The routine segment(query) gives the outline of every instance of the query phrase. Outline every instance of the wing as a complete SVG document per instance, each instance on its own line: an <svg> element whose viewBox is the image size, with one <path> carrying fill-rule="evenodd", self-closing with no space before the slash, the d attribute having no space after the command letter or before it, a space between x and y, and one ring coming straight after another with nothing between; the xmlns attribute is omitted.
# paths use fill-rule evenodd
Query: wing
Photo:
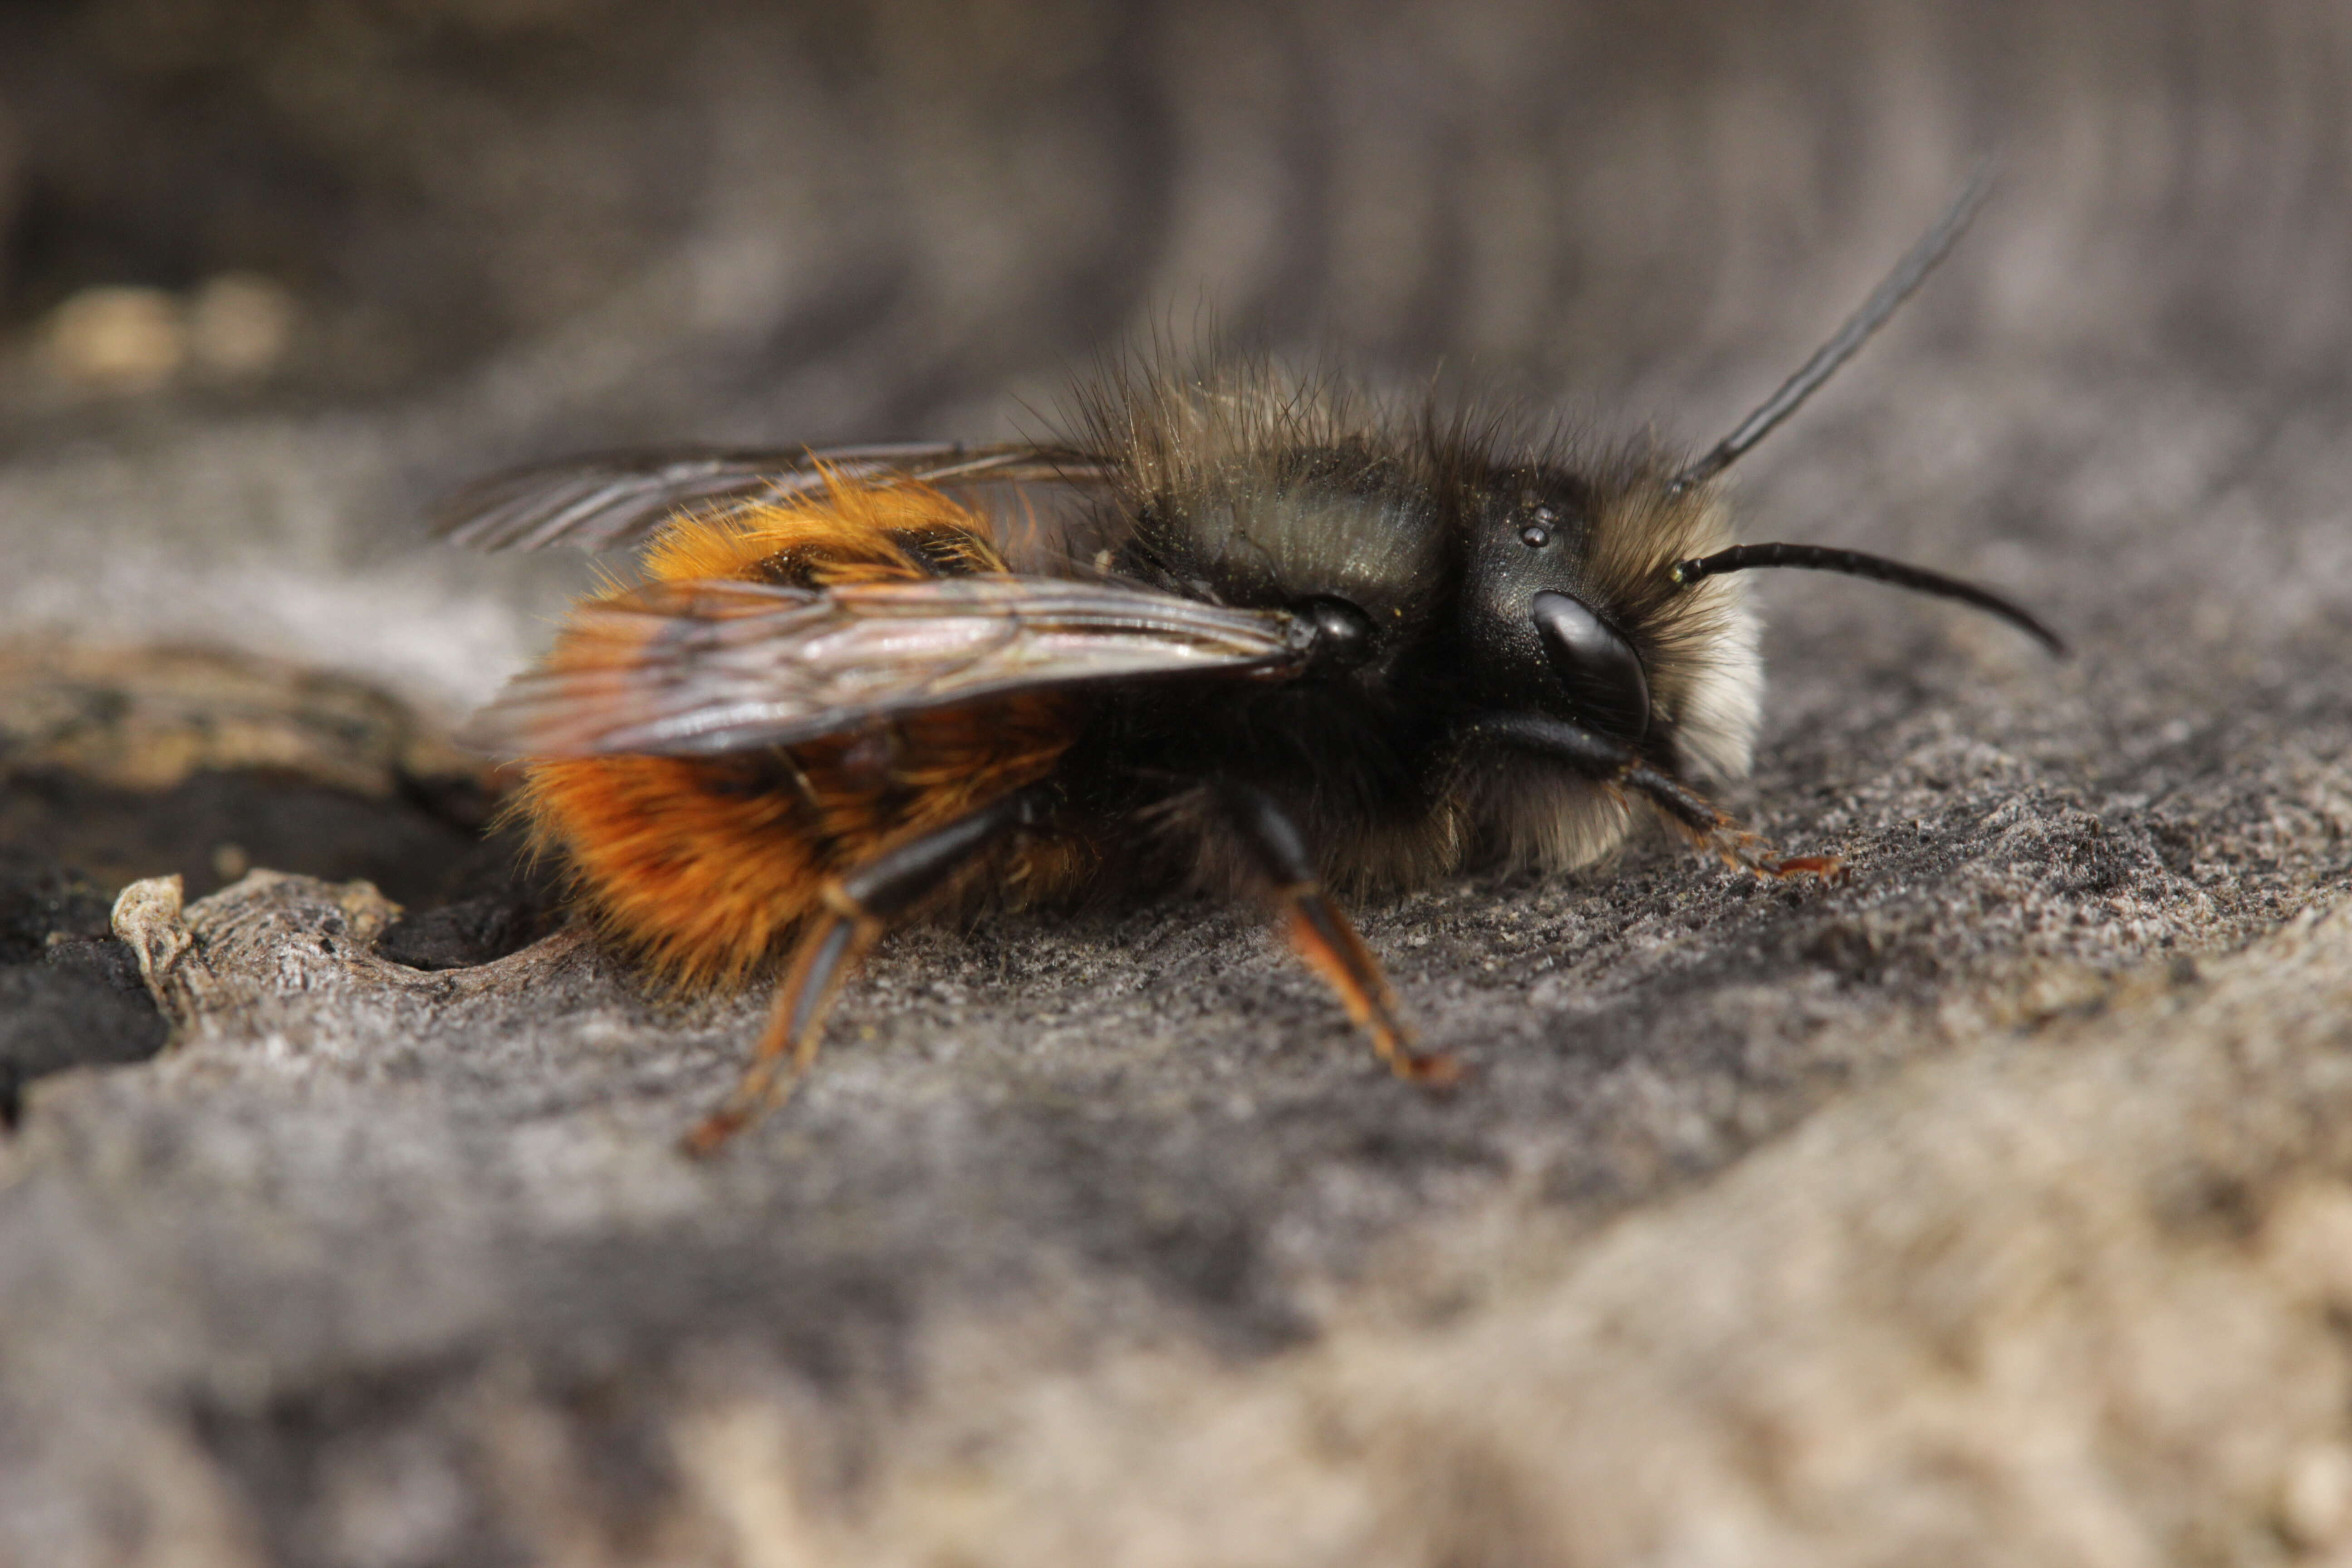
<svg viewBox="0 0 2352 1568"><path fill-rule="evenodd" d="M912 443L833 447L730 450L683 447L594 455L528 467L492 477L457 494L434 511L434 530L459 544L484 550L535 549L562 544L598 551L636 543L683 507L699 503L782 500L824 486L828 475L867 483L909 480L951 488L1033 484L1089 487L1101 485L1108 476L1101 461L1077 451L1024 444Z"/></svg>
<svg viewBox="0 0 2352 1568"><path fill-rule="evenodd" d="M1315 637L1309 623L1285 611L1232 608L1114 584L1018 576L973 577L845 586L821 592L727 581L653 584L582 607L546 661L512 679L460 738L494 753L541 759L618 753L705 755L816 739L899 714L993 697L1118 679L1205 673L1283 679L1305 668Z"/></svg>

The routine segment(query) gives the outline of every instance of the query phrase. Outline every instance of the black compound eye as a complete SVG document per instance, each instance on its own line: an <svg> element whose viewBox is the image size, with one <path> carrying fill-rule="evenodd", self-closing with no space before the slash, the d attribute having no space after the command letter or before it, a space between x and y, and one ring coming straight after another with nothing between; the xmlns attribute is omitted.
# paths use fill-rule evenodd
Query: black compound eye
<svg viewBox="0 0 2352 1568"><path fill-rule="evenodd" d="M1296 607L1294 611L1314 629L1313 660L1318 669L1340 670L1354 668L1369 661L1377 650L1378 635L1370 616L1351 602L1333 596L1317 596Z"/></svg>
<svg viewBox="0 0 2352 1568"><path fill-rule="evenodd" d="M1536 593L1532 602L1533 617L1549 661L1575 707L1598 721L1614 735L1638 742L1645 734L1651 716L1646 679L1640 659L1627 643L1580 600L1557 590Z"/></svg>

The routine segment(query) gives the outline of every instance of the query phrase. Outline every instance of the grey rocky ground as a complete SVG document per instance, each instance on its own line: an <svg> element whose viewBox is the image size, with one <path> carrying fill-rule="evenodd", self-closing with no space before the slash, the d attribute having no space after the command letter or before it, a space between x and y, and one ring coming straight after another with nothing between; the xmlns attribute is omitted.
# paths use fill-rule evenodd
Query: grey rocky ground
<svg viewBox="0 0 2352 1568"><path fill-rule="evenodd" d="M879 5L854 13L437 2L359 9L288 3L257 28L226 7L91 4L0 24L20 224L0 464L5 822L27 937L0 977L0 1066L27 1079L0 1151L0 1561L30 1564L2084 1563L2352 1562L2352 692L2351 29L2335 5L1159 8ZM1590 877L1470 879L1361 911L1410 1007L1476 1072L1443 1100L1391 1082L1249 911L1188 904L905 935L844 1002L824 1070L793 1109L707 1165L677 1157L674 1136L733 1076L754 1004L654 997L592 946L466 899L516 896L467 848L480 804L436 734L526 655L580 564L436 554L414 520L434 490L516 458L624 439L880 438L1019 430L1088 353L1195 313L1405 375L1465 363L1615 427L1711 438L1802 355L1996 140L2006 175L1978 232L1881 344L1740 473L1748 533L1881 549L2009 586L2069 631L2078 656L2055 666L2000 626L1832 578L1761 583L1772 682L1758 773L1730 803L1780 843L1851 858L1842 889L1770 889L1653 842ZM166 288L274 268L302 312L284 364L248 384L189 374L140 394L76 385L38 314L153 233ZM204 124L144 176L121 173L56 80L94 82L131 129ZM102 914L117 887L171 871L188 904L151 885L115 915L173 1027L163 1055ZM258 168L241 225L160 197L184 177ZM434 948L359 876L446 921Z"/></svg>

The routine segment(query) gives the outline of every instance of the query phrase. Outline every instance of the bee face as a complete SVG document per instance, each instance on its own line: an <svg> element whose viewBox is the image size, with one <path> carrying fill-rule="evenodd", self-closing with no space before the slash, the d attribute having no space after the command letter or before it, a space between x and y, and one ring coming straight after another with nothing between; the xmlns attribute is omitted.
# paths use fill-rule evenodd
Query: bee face
<svg viewBox="0 0 2352 1568"><path fill-rule="evenodd" d="M1545 712L1638 746L1654 720L1645 659L1629 634L1626 607L1618 605L1594 550L1596 532L1610 522L1590 481L1563 468L1547 468L1510 475L1483 494L1467 523L1469 552L1462 605L1464 638L1481 701Z"/></svg>

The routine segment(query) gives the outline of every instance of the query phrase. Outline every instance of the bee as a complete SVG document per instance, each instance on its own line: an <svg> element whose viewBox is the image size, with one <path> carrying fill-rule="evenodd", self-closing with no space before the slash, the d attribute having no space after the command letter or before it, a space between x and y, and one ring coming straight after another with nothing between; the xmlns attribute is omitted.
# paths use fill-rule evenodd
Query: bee
<svg viewBox="0 0 2352 1568"><path fill-rule="evenodd" d="M593 928L677 985L740 984L782 961L768 1022L740 1083L686 1140L705 1154L784 1099L811 1068L837 990L884 931L921 916L1184 887L1270 901L1296 945L1397 1075L1434 1086L1456 1076L1454 1058L1422 1047L1339 899L1408 889L1484 864L1568 870L1601 858L1645 815L1745 871L1767 878L1837 878L1835 857L1780 855L1709 802L1706 788L1747 773L1759 716L1759 630L1737 574L1766 566L1844 573L1975 605L2063 652L2059 637L2024 609L1978 585L1854 551L1735 542L1719 477L1847 361L1948 252L1983 197L1979 175L1816 354L1725 438L1688 462L1645 445L1583 459L1475 410L1384 408L1344 380L1242 361L1187 372L1116 368L1077 397L1065 435L1044 442L618 453L526 468L477 485L439 514L446 535L481 549L643 546L641 583L610 583L575 605L547 655L473 719L464 739L525 763L515 807L540 847L562 857Z"/></svg>

